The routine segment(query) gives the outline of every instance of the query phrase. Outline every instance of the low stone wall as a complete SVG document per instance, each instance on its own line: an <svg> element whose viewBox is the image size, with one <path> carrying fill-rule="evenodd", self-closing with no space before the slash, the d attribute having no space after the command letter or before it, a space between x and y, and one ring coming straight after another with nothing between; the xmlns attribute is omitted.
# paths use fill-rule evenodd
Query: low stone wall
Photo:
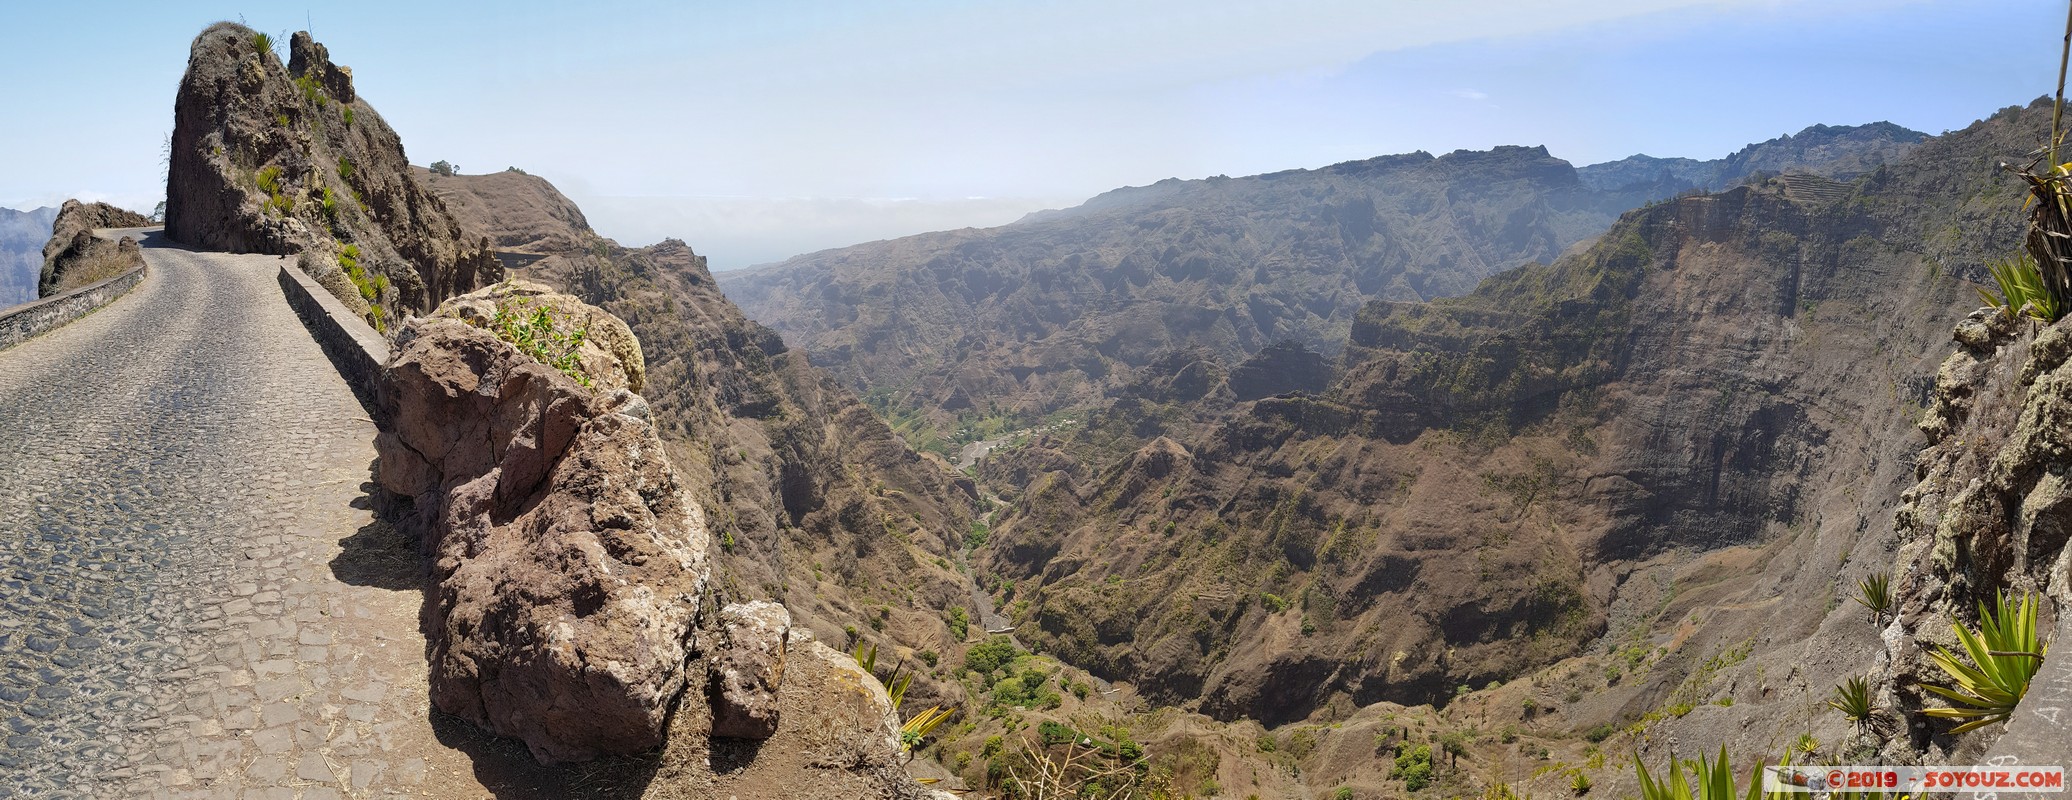
<svg viewBox="0 0 2072 800"><path fill-rule="evenodd" d="M147 267L140 265L119 276L61 294L0 310L0 350L7 349L40 334L64 325L100 308L134 289L145 277Z"/></svg>
<svg viewBox="0 0 2072 800"><path fill-rule="evenodd" d="M325 289L291 263L283 263L278 276L286 299L371 415L379 415L376 388L382 365L387 361L389 352L386 340L361 318ZM385 425L386 421L376 417L375 422Z"/></svg>

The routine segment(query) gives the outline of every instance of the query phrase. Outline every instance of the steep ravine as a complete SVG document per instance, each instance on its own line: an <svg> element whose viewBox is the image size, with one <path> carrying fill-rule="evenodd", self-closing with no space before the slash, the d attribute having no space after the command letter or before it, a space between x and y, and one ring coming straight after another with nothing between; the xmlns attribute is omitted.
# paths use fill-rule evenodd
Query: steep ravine
<svg viewBox="0 0 2072 800"><path fill-rule="evenodd" d="M1354 320L1339 377L1326 391L1213 403L1215 372L1183 357L1135 374L1133 389L1078 430L988 458L983 475L997 485L1022 487L979 563L1031 642L1110 678L1134 681L1152 698L1229 719L1336 718L1372 701L1443 702L1464 688L1519 679L1573 654L1634 653L1632 665L1600 675L1563 718L1629 721L1662 704L1700 664L1740 647L1764 699L1805 698L1808 637L1844 625L1837 600L1892 540L1889 521L1917 444L1910 430L1954 321L1977 302L1963 281L2019 242L2019 188L1992 167L2040 141L2048 110L2016 109L1919 145L1901 160L1844 185L1792 178L1632 211L1586 252L1495 276L1464 297L1425 304L1373 302ZM1869 649L1838 651L1811 663L1859 657ZM1210 389L1173 394L1200 374Z"/></svg>
<svg viewBox="0 0 2072 800"><path fill-rule="evenodd" d="M785 262L717 276L750 317L773 327L899 422L912 441L948 456L960 443L1036 422L1054 411L1105 404L1139 371L1169 351L1199 347L1229 366L1284 341L1334 357L1367 300L1420 301L1463 294L1484 278L1526 263L1554 260L1577 242L1602 234L1623 211L1696 188L1727 188L1763 170L1856 176L1904 154L1922 135L1887 123L1856 127L1816 127L1709 162L1632 158L1579 170L1540 147L1394 155L1252 176L1173 180L1109 191L1073 208L1040 212L1010 225L924 234L803 255Z"/></svg>

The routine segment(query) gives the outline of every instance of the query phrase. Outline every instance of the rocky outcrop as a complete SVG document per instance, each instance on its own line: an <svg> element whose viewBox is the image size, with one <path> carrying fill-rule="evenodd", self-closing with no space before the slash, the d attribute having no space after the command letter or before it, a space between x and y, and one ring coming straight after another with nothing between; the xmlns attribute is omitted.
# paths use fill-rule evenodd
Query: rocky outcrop
<svg viewBox="0 0 2072 800"><path fill-rule="evenodd" d="M656 758L654 773L642 797L657 800L840 798L847 800L954 800L954 796L921 787L907 772L908 755L900 745L899 720L881 682L865 670L851 656L820 643L804 630L794 630L787 654L782 687L771 696L772 710L782 722L768 739L735 739L720 735L703 699L712 693L702 686L693 686L671 721L668 742ZM696 680L716 679L718 674L696 670Z"/></svg>
<svg viewBox="0 0 2072 800"><path fill-rule="evenodd" d="M1333 376L1330 368L1322 356L1305 348L1299 342L1285 341L1268 346L1231 369L1228 376L1229 385L1238 400L1245 401L1291 392L1320 393L1327 389Z"/></svg>
<svg viewBox="0 0 2072 800"><path fill-rule="evenodd" d="M647 402L624 385L643 372L637 349L622 359L609 334L585 340L580 358L543 360L473 323L515 304L548 311L553 324L605 331L610 314L516 281L453 299L432 316L414 319L399 331L380 397L392 427L378 435L378 479L390 515L434 557L424 611L433 705L497 734L521 739L540 762L555 763L612 754L632 756L601 769L642 775L631 796L670 800L727 796L749 799L798 797L937 798L907 776L895 710L879 681L846 656L793 629L786 607L772 602L736 603L715 612L712 539L701 505L667 458ZM548 796L591 796L599 791L573 772L546 775Z"/></svg>
<svg viewBox="0 0 2072 800"><path fill-rule="evenodd" d="M52 236L43 248L44 261L38 284L38 296L48 297L114 277L144 264L141 252L135 241L129 239L109 240L95 237L94 230L104 228L148 227L151 223L144 215L98 202L84 204L77 200L66 200L53 223Z"/></svg>
<svg viewBox="0 0 2072 800"><path fill-rule="evenodd" d="M790 632L790 616L782 605L765 601L728 605L720 614L720 646L709 658L713 707L712 736L766 740L777 732L781 707L777 693L783 679Z"/></svg>
<svg viewBox="0 0 2072 800"><path fill-rule="evenodd" d="M639 341L623 321L608 312L534 281L508 280L444 303L432 316L457 319L486 330L541 330L543 324L562 331L582 334L566 353L570 368L593 392L621 389L638 394L645 388L646 363Z"/></svg>
<svg viewBox="0 0 2072 800"><path fill-rule="evenodd" d="M1930 442L1915 459L1918 482L1903 494L1894 522L1899 547L1891 574L1897 610L1881 637L1886 648L1876 676L1906 712L1909 736L1892 738L1879 755L1910 763L1914 759L1977 759L2000 726L1959 739L1946 736L1950 724L1919 714L1919 710L1944 704L1920 688L1924 683L1949 683L1927 655L1938 647L1959 648L1949 627L1952 620L1976 625L1975 609L2003 592L2039 594L2043 599L2038 629L2048 636L2072 607L2072 486L2065 478L2072 463L2072 318L2048 326L1983 308L1953 328L1957 347L1938 371L1930 405L1918 423ZM2051 642L2053 659L2064 651L2065 642ZM2058 757L2072 755L2060 742Z"/></svg>
<svg viewBox="0 0 2072 800"><path fill-rule="evenodd" d="M193 246L237 252L309 255L302 267L335 293L357 296L378 328L408 312L426 312L447 298L499 280L502 268L479 235L466 235L440 202L412 176L398 135L353 88L350 70L333 64L324 48L302 32L289 40L290 62L283 65L268 38L240 25L219 22L196 37L177 97L168 176L166 226L170 238Z"/></svg>
<svg viewBox="0 0 2072 800"><path fill-rule="evenodd" d="M378 438L380 485L402 500L404 524L434 559L426 613L433 703L442 710L524 742L545 763L640 751L661 743L666 713L685 685L684 666L705 594L711 541L701 509L690 497L666 457L640 397L614 385L641 368L613 362L604 350L567 374L468 322L470 304L526 302L565 308L572 298L487 292L452 302L439 316L414 320L400 332L385 378L383 401L394 427Z"/></svg>

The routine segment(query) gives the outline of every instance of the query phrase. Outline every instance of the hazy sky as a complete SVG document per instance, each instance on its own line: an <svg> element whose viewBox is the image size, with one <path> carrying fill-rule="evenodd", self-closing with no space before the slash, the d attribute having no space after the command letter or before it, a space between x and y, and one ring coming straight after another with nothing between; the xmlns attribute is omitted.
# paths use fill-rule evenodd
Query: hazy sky
<svg viewBox="0 0 2072 800"><path fill-rule="evenodd" d="M1935 134L2052 91L2065 15L2063 0L1657 0L1428 2L1209 0L1001 2L393 2L358 0L337 3L11 2L0 16L0 206L31 207L81 195L146 209L163 196L161 148L191 37L212 20L240 18L264 31L312 30L403 138L414 163L445 159L472 173L519 166L553 181L583 206L597 230L631 245L682 237L724 270L848 243L945 228L1004 224L1033 209L1073 204L1107 189L1175 176L1240 175L1410 151L1537 143L1580 165L1636 154L1709 158L1815 123L1852 124L1884 119Z"/></svg>

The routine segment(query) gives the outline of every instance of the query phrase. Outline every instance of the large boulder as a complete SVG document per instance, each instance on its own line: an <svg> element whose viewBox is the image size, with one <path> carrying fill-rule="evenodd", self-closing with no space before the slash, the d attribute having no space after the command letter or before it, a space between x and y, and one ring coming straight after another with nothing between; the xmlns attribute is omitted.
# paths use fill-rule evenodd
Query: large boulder
<svg viewBox="0 0 2072 800"><path fill-rule="evenodd" d="M44 261L38 284L38 296L46 297L83 287L124 273L143 264L142 254L135 241L101 239L94 235L96 229L142 227L152 224L144 215L99 202L83 203L77 200L66 200L53 224L52 237L43 248Z"/></svg>
<svg viewBox="0 0 2072 800"><path fill-rule="evenodd" d="M781 604L765 601L728 605L721 613L721 643L707 657L712 683L713 720L711 732L713 736L767 740L777 732L781 707L778 692L784 675L791 627L790 613Z"/></svg>
<svg viewBox="0 0 2072 800"><path fill-rule="evenodd" d="M646 402L622 387L627 366L605 358L574 362L595 372L578 372L594 389L458 316L413 319L400 331L384 380L382 404L392 427L377 438L379 484L400 501L400 522L434 559L426 613L432 702L440 709L526 743L535 757L549 763L646 750L661 744L667 712L686 685L685 668L708 579L709 536L702 510L686 492L648 420ZM537 298L538 302L574 303L564 296Z"/></svg>

